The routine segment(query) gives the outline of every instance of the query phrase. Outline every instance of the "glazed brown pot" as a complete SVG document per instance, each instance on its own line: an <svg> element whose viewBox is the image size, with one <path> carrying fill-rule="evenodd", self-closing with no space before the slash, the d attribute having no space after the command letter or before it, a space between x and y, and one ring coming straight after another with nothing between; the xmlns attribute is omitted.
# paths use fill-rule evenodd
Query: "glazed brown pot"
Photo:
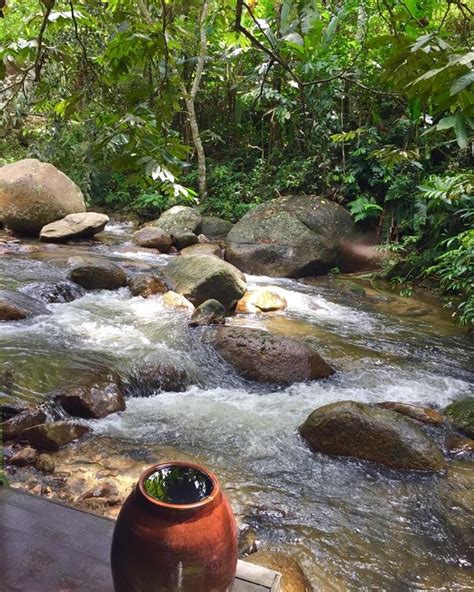
<svg viewBox="0 0 474 592"><path fill-rule="evenodd" d="M171 462L152 466L142 474L134 490L126 500L117 519L113 537L111 561L115 592L227 592L232 585L235 576L237 560L237 530L231 507L223 493L215 475L202 467L189 463ZM196 503L180 504L163 502L150 495L144 486L148 478L158 471L174 467L188 467L201 472L213 483L209 495Z"/></svg>

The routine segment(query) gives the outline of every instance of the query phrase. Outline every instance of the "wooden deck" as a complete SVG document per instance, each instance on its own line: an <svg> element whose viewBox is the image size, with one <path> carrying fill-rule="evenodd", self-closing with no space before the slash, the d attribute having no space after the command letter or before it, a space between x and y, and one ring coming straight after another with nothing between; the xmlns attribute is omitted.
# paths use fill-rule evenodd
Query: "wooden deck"
<svg viewBox="0 0 474 592"><path fill-rule="evenodd" d="M113 588L110 570L109 557L114 521L96 516L85 512L10 488L0 486L0 592L113 592ZM280 574L239 560L236 579L231 592L278 592L280 588Z"/></svg>

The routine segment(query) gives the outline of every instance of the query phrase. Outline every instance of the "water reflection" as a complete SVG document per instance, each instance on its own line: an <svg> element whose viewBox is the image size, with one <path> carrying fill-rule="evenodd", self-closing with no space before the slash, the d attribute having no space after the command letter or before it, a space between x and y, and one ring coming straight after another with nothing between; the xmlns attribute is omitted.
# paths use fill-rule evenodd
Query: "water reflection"
<svg viewBox="0 0 474 592"><path fill-rule="evenodd" d="M144 486L148 494L158 500L166 503L175 504L190 504L197 503L209 496L214 488L211 479L203 472L197 469L191 467L181 466L168 466L157 470L145 480Z"/></svg>

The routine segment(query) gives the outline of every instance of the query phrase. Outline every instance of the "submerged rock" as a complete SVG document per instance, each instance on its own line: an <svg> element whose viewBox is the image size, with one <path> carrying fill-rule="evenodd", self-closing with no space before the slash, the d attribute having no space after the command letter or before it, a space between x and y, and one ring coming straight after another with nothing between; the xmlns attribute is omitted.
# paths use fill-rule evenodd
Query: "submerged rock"
<svg viewBox="0 0 474 592"><path fill-rule="evenodd" d="M394 411L426 424L440 425L444 423L445 420L441 414L432 408L419 406L416 405L398 402L384 402L376 404L376 406Z"/></svg>
<svg viewBox="0 0 474 592"><path fill-rule="evenodd" d="M262 204L251 210L231 229L226 239L226 259L244 272L251 274L290 277L301 277L324 274L340 263L339 239L352 236L354 227L350 214L341 206L329 200L313 195L301 196L285 196Z"/></svg>
<svg viewBox="0 0 474 592"><path fill-rule="evenodd" d="M224 306L218 301L213 299L209 299L197 307L193 314L189 323L190 326L198 326L216 324L225 324L225 314L226 312Z"/></svg>
<svg viewBox="0 0 474 592"><path fill-rule="evenodd" d="M110 414L125 410L125 402L123 390L120 381L111 376L101 377L96 377L92 376L88 384L79 386L71 386L60 389L54 392L53 397L54 401L60 404L69 415L87 419L92 418L96 419L105 417Z"/></svg>
<svg viewBox="0 0 474 592"><path fill-rule="evenodd" d="M9 464L17 466L23 466L32 465L36 462L38 454L36 450L28 446L21 449L12 456L9 460Z"/></svg>
<svg viewBox="0 0 474 592"><path fill-rule="evenodd" d="M63 446L76 440L90 433L91 429L84 425L79 424L72 422L60 421L53 423L46 423L29 428L23 432L22 437L28 441L32 446L38 450L55 451L59 449Z"/></svg>
<svg viewBox="0 0 474 592"><path fill-rule="evenodd" d="M445 408L443 412L453 426L461 432L471 437L474 437L474 397L471 397L459 400L452 403Z"/></svg>
<svg viewBox="0 0 474 592"><path fill-rule="evenodd" d="M291 556L282 552L262 550L255 553L246 558L247 562L264 567L278 572L282 575L280 592L312 592L312 587L303 570L299 563Z"/></svg>
<svg viewBox="0 0 474 592"><path fill-rule="evenodd" d="M19 436L27 429L33 426L44 423L47 418L46 414L43 409L39 408L29 409L24 411L11 418L2 424L2 435L4 440L9 440Z"/></svg>
<svg viewBox="0 0 474 592"><path fill-rule="evenodd" d="M85 212L84 198L78 186L63 173L51 164L41 162L35 159L25 159L12 164L8 164L0 168L0 221L13 230L24 233L33 234L38 234L43 226L60 219L69 214Z"/></svg>
<svg viewBox="0 0 474 592"><path fill-rule="evenodd" d="M362 403L351 401L342 401L321 407L314 410L298 430L313 451L333 455L352 457L382 464L392 468L423 471L440 471L446 469L446 462L440 450L415 422L396 412Z"/></svg>
<svg viewBox="0 0 474 592"><path fill-rule="evenodd" d="M133 296L142 296L143 298L147 298L153 295L167 293L168 288L160 278L152 274L141 273L132 277L129 281L129 288Z"/></svg>
<svg viewBox="0 0 474 592"><path fill-rule="evenodd" d="M237 304L236 309L236 313L253 313L277 311L286 309L287 305L286 299L275 291L270 288L258 288L248 290L243 297Z"/></svg>
<svg viewBox="0 0 474 592"><path fill-rule="evenodd" d="M203 216L201 223L201 232L206 236L210 238L223 237L227 235L233 227L233 223L227 220L214 216Z"/></svg>
<svg viewBox="0 0 474 592"><path fill-rule="evenodd" d="M187 233L199 234L200 230L202 217L198 210L185 206L175 206L162 213L159 219L151 223L151 225L162 229L175 237L182 234Z"/></svg>
<svg viewBox="0 0 474 592"><path fill-rule="evenodd" d="M134 233L133 238L135 243L142 247L158 249L161 253L168 253L173 244L173 239L170 233L161 228L150 226L146 226Z"/></svg>
<svg viewBox="0 0 474 592"><path fill-rule="evenodd" d="M30 297L23 293L7 290L0 290L0 321L8 321L21 320L35 316L40 315L50 314L50 312L43 303Z"/></svg>
<svg viewBox="0 0 474 592"><path fill-rule="evenodd" d="M83 263L77 263L69 273L69 278L86 289L94 290L101 289L114 290L126 286L127 282L127 278L125 272L117 265L105 260L91 258L87 258Z"/></svg>
<svg viewBox="0 0 474 592"><path fill-rule="evenodd" d="M184 392L191 384L191 380L187 371L169 362L146 362L138 365L133 368L125 384L127 395L133 397L149 397L161 392Z"/></svg>
<svg viewBox="0 0 474 592"><path fill-rule="evenodd" d="M165 268L164 273L173 290L189 299L196 307L209 299L218 300L227 310L231 310L236 301L242 297L246 290L246 286L243 274L233 266L212 256L202 255L185 257L178 257Z"/></svg>
<svg viewBox="0 0 474 592"><path fill-rule="evenodd" d="M56 283L34 282L36 283L29 284L20 289L21 292L29 296L46 304L53 303L66 303L71 302L85 295L86 291L76 283L65 280Z"/></svg>
<svg viewBox="0 0 474 592"><path fill-rule="evenodd" d="M43 227L40 232L40 240L46 242L64 242L71 239L90 237L102 231L109 221L108 215L91 212L85 212L70 214L61 219L48 224Z"/></svg>
<svg viewBox="0 0 474 592"><path fill-rule="evenodd" d="M281 384L288 384L324 378L334 374L334 370L322 359L316 351L300 341L287 337L274 335L260 329L225 326L220 328L210 337L211 341L218 353L244 377L254 381Z"/></svg>

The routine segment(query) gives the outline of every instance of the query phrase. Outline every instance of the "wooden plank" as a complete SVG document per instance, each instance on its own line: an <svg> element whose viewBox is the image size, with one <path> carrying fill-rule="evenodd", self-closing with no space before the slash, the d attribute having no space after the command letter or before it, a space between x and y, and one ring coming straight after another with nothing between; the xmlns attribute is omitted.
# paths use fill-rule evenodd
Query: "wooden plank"
<svg viewBox="0 0 474 592"><path fill-rule="evenodd" d="M110 569L109 556L114 520L96 516L71 507L10 488L0 486L0 592L114 592ZM236 579L231 592L278 592L280 588L280 574L239 560Z"/></svg>

